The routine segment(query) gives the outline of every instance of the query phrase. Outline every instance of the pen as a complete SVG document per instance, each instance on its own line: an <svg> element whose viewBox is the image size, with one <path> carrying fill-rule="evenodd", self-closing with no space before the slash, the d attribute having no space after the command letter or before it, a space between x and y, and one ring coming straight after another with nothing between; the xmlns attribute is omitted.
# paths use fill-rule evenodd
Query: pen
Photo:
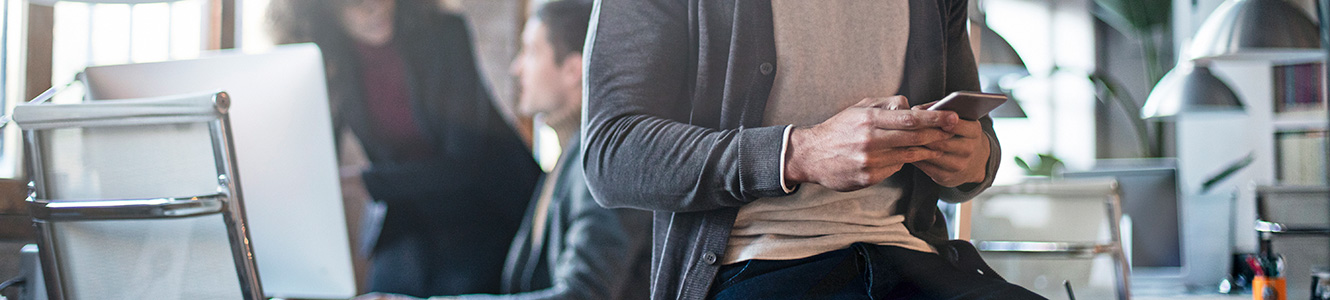
<svg viewBox="0 0 1330 300"><path fill-rule="evenodd" d="M1075 297L1070 282L1066 280L1064 280L1064 286L1066 291L1068 295L1068 299L1071 300L1075 300Z"/></svg>
<svg viewBox="0 0 1330 300"><path fill-rule="evenodd" d="M1265 273L1263 267L1256 257L1252 256L1247 256L1246 261L1250 268L1252 269L1256 276L1265 276Z"/></svg>

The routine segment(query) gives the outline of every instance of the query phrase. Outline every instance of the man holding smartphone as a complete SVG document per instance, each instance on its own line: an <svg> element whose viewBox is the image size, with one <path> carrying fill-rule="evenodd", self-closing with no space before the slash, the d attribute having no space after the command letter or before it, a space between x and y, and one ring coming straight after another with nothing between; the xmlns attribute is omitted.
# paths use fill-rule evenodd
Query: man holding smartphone
<svg viewBox="0 0 1330 300"><path fill-rule="evenodd" d="M951 92L978 89L976 68L966 33L966 0L826 1L772 0L707 1L703 0L624 0L598 2L588 39L584 164L591 192L602 205L655 210L652 299L738 299L788 297L841 298L954 298L1039 299L1035 294L1005 282L988 268L958 265L937 205L937 200L966 201L990 186L1001 154L989 117L961 121L954 112L911 109L914 105L937 100Z"/></svg>

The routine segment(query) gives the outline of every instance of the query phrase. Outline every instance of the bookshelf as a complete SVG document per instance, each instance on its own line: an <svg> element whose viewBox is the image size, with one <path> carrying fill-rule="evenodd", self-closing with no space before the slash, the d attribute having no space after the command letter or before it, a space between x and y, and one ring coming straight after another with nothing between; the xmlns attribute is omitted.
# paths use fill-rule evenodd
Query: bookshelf
<svg viewBox="0 0 1330 300"><path fill-rule="evenodd" d="M1273 127L1276 132L1313 131L1325 131L1327 127L1325 112L1320 111L1314 112L1284 113L1276 113L1272 123Z"/></svg>
<svg viewBox="0 0 1330 300"><path fill-rule="evenodd" d="M1304 62L1272 65L1272 108L1274 113L1271 124L1275 153L1275 181L1282 185L1319 185L1325 182L1326 135L1327 131L1326 106L1322 96L1323 62Z"/></svg>
<svg viewBox="0 0 1330 300"><path fill-rule="evenodd" d="M1202 114L1179 117L1175 123L1176 145L1179 168L1179 185L1185 199L1202 198L1206 193L1199 186L1231 164L1249 155L1254 159L1251 164L1213 188L1210 192L1237 191L1237 197L1234 216L1235 220L1255 220L1255 187L1265 185L1321 184L1324 179L1325 149L1327 125L1325 105L1318 100L1312 102L1309 98L1319 99L1321 73L1309 74L1306 70L1320 71L1321 62L1289 61L1224 60L1211 62L1211 70L1236 92L1245 106L1244 114ZM1256 238L1249 222L1241 221L1233 223L1234 251L1255 252L1257 248Z"/></svg>

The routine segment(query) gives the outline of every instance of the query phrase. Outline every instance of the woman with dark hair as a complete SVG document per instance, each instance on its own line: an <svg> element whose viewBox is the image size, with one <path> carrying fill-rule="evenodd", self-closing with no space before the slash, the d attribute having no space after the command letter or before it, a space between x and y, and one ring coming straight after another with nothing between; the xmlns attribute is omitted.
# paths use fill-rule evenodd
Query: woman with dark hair
<svg viewBox="0 0 1330 300"><path fill-rule="evenodd" d="M380 230L366 233L372 239L370 291L422 296L496 292L508 245L516 231L540 171L528 149L496 109L477 69L468 30L460 17L443 12L433 0L273 0L269 11L278 43L314 42L323 50L334 125L338 134L348 129L362 145L370 165L364 171L343 173L344 186L362 185L372 199L387 204Z"/></svg>

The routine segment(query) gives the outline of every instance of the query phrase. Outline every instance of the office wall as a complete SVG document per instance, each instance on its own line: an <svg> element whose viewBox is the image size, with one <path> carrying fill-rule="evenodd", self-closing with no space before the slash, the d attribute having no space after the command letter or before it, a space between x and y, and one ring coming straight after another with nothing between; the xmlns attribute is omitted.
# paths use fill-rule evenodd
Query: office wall
<svg viewBox="0 0 1330 300"><path fill-rule="evenodd" d="M1095 160L1096 134L1093 120L1095 101L1092 86L1086 76L1095 66L1095 43L1091 0L991 0L980 3L987 13L986 22L994 31L1003 36L1020 55L1032 75L1015 83L1014 96L1018 99L1028 118L995 124L1006 155L1032 156L1036 153L1052 153L1064 161L1070 169L1084 169L1090 167ZM1003 162L1003 168L1016 168L1008 156Z"/></svg>
<svg viewBox="0 0 1330 300"><path fill-rule="evenodd" d="M468 19L474 40L482 74L490 84L491 90L502 111L529 143L531 136L531 119L515 115L516 95L516 85L508 70L512 58L516 56L520 42L520 33L526 17L527 0L443 0L444 5L463 14Z"/></svg>

